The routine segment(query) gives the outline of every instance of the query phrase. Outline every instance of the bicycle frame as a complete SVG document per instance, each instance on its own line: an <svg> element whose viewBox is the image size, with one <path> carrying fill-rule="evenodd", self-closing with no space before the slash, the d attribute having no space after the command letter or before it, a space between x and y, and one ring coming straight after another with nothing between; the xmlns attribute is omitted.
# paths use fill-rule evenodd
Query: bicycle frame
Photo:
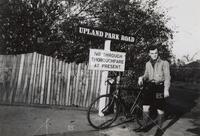
<svg viewBox="0 0 200 136"><path fill-rule="evenodd" d="M113 96L116 100L119 105L122 106L122 107L127 115L128 111L129 113L133 114L133 112L134 112L136 107L139 106L138 104L140 100L142 94L142 90L141 90L138 92L136 97L135 98L134 102L131 106L131 108L128 108L127 104L126 103L122 97L121 98L120 90L115 90L112 95L113 95ZM131 97L133 96L135 95L131 95Z"/></svg>

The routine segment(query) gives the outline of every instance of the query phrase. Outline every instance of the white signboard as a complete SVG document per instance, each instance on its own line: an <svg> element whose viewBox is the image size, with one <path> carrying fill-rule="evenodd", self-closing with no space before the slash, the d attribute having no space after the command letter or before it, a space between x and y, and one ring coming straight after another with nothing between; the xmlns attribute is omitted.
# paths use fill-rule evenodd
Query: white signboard
<svg viewBox="0 0 200 136"><path fill-rule="evenodd" d="M95 70L99 70L116 71L124 71L125 69L125 55L127 54L120 52L108 51L96 49L90 49L89 60L89 69Z"/></svg>
<svg viewBox="0 0 200 136"><path fill-rule="evenodd" d="M88 35L92 36L99 37L112 40L116 40L125 42L129 42L134 43L135 39L133 36L125 35L117 33L109 32L95 29L86 27L79 27L79 33L82 34Z"/></svg>

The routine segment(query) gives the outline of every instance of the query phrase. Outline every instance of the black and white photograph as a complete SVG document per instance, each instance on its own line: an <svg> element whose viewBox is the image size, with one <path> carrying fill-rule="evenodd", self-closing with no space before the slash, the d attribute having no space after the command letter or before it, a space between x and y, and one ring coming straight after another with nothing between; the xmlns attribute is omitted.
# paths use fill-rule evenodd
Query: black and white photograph
<svg viewBox="0 0 200 136"><path fill-rule="evenodd" d="M166 0L0 0L0 136L200 136L200 14L200 0Z"/></svg>

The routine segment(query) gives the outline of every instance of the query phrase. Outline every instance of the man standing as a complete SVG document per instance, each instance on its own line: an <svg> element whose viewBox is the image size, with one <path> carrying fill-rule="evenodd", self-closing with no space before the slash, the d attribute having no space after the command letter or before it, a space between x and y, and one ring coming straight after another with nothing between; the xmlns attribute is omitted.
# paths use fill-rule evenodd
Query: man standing
<svg viewBox="0 0 200 136"><path fill-rule="evenodd" d="M150 60L146 63L144 75L140 77L139 76L138 83L140 85L146 84L148 89L143 91L143 118L145 123L144 126L137 130L138 131L144 131L145 128L150 120L149 115L149 110L150 106L151 106L156 109L157 109L158 115L158 131L162 132L162 125L164 114L165 102L165 98L169 97L170 79L170 70L168 61L167 61L160 59L158 52L158 47L154 46L152 46L149 48L149 52Z"/></svg>

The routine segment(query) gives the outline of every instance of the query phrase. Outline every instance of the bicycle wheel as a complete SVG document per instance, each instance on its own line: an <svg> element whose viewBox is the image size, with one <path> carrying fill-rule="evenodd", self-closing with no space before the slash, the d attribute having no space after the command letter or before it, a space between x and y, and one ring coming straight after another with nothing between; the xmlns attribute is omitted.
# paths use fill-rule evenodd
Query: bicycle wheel
<svg viewBox="0 0 200 136"><path fill-rule="evenodd" d="M90 125L96 129L103 129L108 127L116 120L118 113L118 107L116 103L116 99L111 95L108 94L100 96L93 101L90 106L87 113L87 118ZM102 108L102 105L106 105L104 106ZM100 112L99 110L100 108Z"/></svg>

